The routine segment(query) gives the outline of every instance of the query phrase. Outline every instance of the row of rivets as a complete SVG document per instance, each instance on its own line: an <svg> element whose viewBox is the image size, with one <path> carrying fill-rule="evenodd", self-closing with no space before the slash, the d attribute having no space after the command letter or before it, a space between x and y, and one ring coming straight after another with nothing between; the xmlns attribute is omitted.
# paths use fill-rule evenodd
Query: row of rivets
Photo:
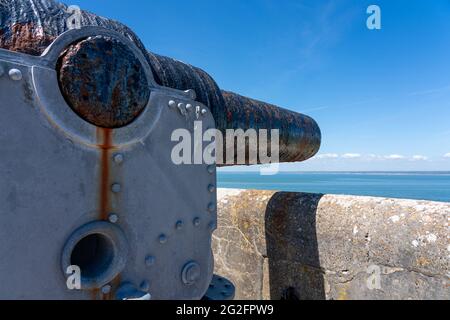
<svg viewBox="0 0 450 320"><path fill-rule="evenodd" d="M116 194L121 192L122 190L121 184L117 183L113 183L111 187L111 191ZM121 154L117 154L113 156L113 161L117 164L122 164L124 160L124 156Z"/></svg>
<svg viewBox="0 0 450 320"><path fill-rule="evenodd" d="M168 103L169 108L173 108L177 107L182 114L185 114L186 111L190 111L193 110L193 105L188 103L188 104L182 103L184 102L177 103L176 101L172 100L171 99ZM196 106L196 108L195 108L197 113L201 113L202 115L206 115L208 112L209 111L205 108L201 108L200 106Z"/></svg>
<svg viewBox="0 0 450 320"><path fill-rule="evenodd" d="M159 237L159 241L162 245L163 244L167 243L168 239L167 235L163 234L162 233ZM179 231L183 229L184 223L184 222L180 220L178 221L177 221L175 225L175 229ZM201 223L201 219L198 217L197 217L193 220L193 224L195 227L199 227Z"/></svg>
<svg viewBox="0 0 450 320"><path fill-rule="evenodd" d="M156 259L152 256L147 256L145 260L146 265L149 266L153 265ZM161 234L158 239L161 244L165 244L168 240L168 236L165 234ZM184 223L184 222L180 220L176 222L175 227L176 230L182 230ZM201 224L201 220L198 216L193 221L193 225L198 228ZM117 215L113 214L110 217L110 221L113 220L117 222L118 218ZM210 229L215 229L216 227L216 223L211 221L209 225Z"/></svg>
<svg viewBox="0 0 450 320"><path fill-rule="evenodd" d="M208 204L208 212L213 213L216 209L216 205L212 202ZM213 222L210 222L208 226L211 232L213 232L217 227L217 226L216 222L212 221ZM215 166L211 165L210 164L207 168L208 173L212 175L215 171ZM216 190L216 186L212 184L211 183L208 187L208 191L213 194Z"/></svg>
<svg viewBox="0 0 450 320"><path fill-rule="evenodd" d="M182 273L183 275L183 282L188 285L192 284L199 278L200 274L197 263L191 263L185 267ZM182 114L185 114L185 110L190 111L194 108L192 104L178 103L174 100L170 100L167 105L171 108L178 108ZM153 256L147 256L145 259L145 263L147 267L152 267L155 263L157 259ZM158 239L160 244L166 244L168 240L168 236L165 234L161 234ZM176 222L175 227L176 230L182 230L184 226L184 222L180 220ZM199 106L196 107L197 113L201 113L203 115L207 114L208 110ZM188 90L184 92L189 95L192 100L196 99L195 91L191 90ZM193 225L198 228L201 224L201 219L197 216L193 221ZM141 285L141 290L148 291L149 285L148 281L144 281ZM216 207L214 203L210 203L207 210L213 213ZM213 193L217 190L214 185L210 184L208 187L208 192ZM215 166L210 165L207 169L210 174L213 174L215 171ZM216 227L216 222L210 222L208 226L213 231ZM118 162L120 162L124 159L122 159Z"/></svg>
<svg viewBox="0 0 450 320"><path fill-rule="evenodd" d="M115 154L113 157L113 161L117 164L121 164L124 160L124 156L121 154ZM108 218L109 222L113 223L114 224L118 222L119 218L119 217L117 214L113 213L111 213ZM117 193L119 193L121 190L121 185L117 183L114 183L111 188L112 192Z"/></svg>
<svg viewBox="0 0 450 320"><path fill-rule="evenodd" d="M117 223L119 219L118 215L114 213L111 213L108 217L108 221L113 224ZM124 160L124 158L122 154L115 154L113 157L113 161L117 164L121 164ZM103 286L101 289L102 294L106 295L110 294L111 290L112 290L112 286L108 284L108 285ZM114 193L118 193L121 192L121 185L117 183L114 183L111 187L111 191Z"/></svg>

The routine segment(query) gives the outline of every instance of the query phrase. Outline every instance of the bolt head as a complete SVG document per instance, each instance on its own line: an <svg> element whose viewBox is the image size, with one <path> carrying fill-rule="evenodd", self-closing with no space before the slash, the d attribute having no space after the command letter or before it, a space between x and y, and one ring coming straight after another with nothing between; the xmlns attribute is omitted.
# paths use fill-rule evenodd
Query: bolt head
<svg viewBox="0 0 450 320"><path fill-rule="evenodd" d="M193 221L193 223L195 227L199 227L201 223L201 219L199 218L195 218Z"/></svg>
<svg viewBox="0 0 450 320"><path fill-rule="evenodd" d="M184 91L185 93L190 99L195 100L197 97L195 90L191 89Z"/></svg>
<svg viewBox="0 0 450 320"><path fill-rule="evenodd" d="M208 210L211 214L212 213L216 210L216 205L214 203L210 203L208 206Z"/></svg>
<svg viewBox="0 0 450 320"><path fill-rule="evenodd" d="M11 69L9 72L9 74L10 78L14 81L18 81L22 80L22 72L18 69Z"/></svg>
<svg viewBox="0 0 450 320"><path fill-rule="evenodd" d="M103 286L101 290L104 295L105 293L105 295L110 293L112 288L110 285L106 285L104 286Z"/></svg>
<svg viewBox="0 0 450 320"><path fill-rule="evenodd" d="M162 245L163 244L167 243L168 239L168 237L164 234L163 234L159 236L159 241Z"/></svg>
<svg viewBox="0 0 450 320"><path fill-rule="evenodd" d="M187 110L191 110L193 108L192 104L187 104L186 107Z"/></svg>
<svg viewBox="0 0 450 320"><path fill-rule="evenodd" d="M145 263L147 267L151 267L152 266L156 263L156 258L152 256L147 256L145 260Z"/></svg>
<svg viewBox="0 0 450 320"><path fill-rule="evenodd" d="M211 193L215 192L216 190L215 186L211 184L208 186L208 191Z"/></svg>
<svg viewBox="0 0 450 320"><path fill-rule="evenodd" d="M168 106L172 108L176 106L177 105L175 101L174 100L170 100L168 104Z"/></svg>
<svg viewBox="0 0 450 320"><path fill-rule="evenodd" d="M202 116L203 115L207 114L208 111L206 109L202 109L201 114L202 112Z"/></svg>
<svg viewBox="0 0 450 320"><path fill-rule="evenodd" d="M114 155L113 159L116 164L120 164L123 163L124 159L124 156L121 154L117 154L115 155Z"/></svg>
<svg viewBox="0 0 450 320"><path fill-rule="evenodd" d="M183 268L182 275L182 280L184 284L189 286L193 285L200 279L201 275L201 270L199 264L195 262L190 262Z"/></svg>
<svg viewBox="0 0 450 320"><path fill-rule="evenodd" d="M213 165L209 165L207 169L210 174L213 174L215 170L215 167Z"/></svg>
<svg viewBox="0 0 450 320"><path fill-rule="evenodd" d="M177 222L176 225L176 230L181 230L183 227L183 220L182 222L181 220Z"/></svg>
<svg viewBox="0 0 450 320"><path fill-rule="evenodd" d="M143 292L148 292L150 289L150 282L146 280L145 280L141 282L140 286L140 290L145 291Z"/></svg>
<svg viewBox="0 0 450 320"><path fill-rule="evenodd" d="M115 184L113 184L111 188L112 192L115 193L120 193L121 191L121 185L117 183Z"/></svg>
<svg viewBox="0 0 450 320"><path fill-rule="evenodd" d="M118 222L119 218L118 215L114 214L110 214L112 215L109 215L108 220L112 223L114 224Z"/></svg>
<svg viewBox="0 0 450 320"><path fill-rule="evenodd" d="M210 222L209 224L209 228L213 231L217 229L217 224L214 222Z"/></svg>

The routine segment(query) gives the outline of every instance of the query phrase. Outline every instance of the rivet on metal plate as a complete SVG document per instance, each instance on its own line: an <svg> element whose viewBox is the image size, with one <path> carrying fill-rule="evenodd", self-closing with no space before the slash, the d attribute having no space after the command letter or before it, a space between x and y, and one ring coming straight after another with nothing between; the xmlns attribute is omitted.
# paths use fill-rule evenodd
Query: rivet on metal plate
<svg viewBox="0 0 450 320"><path fill-rule="evenodd" d="M163 234L159 236L159 241L162 245L163 244L167 243L168 239L168 237L164 234Z"/></svg>
<svg viewBox="0 0 450 320"><path fill-rule="evenodd" d="M106 285L104 286L103 286L101 290L104 295L105 293L105 295L110 293L112 288L110 285Z"/></svg>
<svg viewBox="0 0 450 320"><path fill-rule="evenodd" d="M153 266L156 262L156 258L152 256L147 256L145 259L145 263L147 267L149 267Z"/></svg>
<svg viewBox="0 0 450 320"><path fill-rule="evenodd" d="M124 159L124 156L121 154L117 154L115 155L114 155L113 159L116 164L120 164L123 163Z"/></svg>
<svg viewBox="0 0 450 320"><path fill-rule="evenodd" d="M214 203L210 203L208 206L208 211L212 213L216 210L216 207Z"/></svg>
<svg viewBox="0 0 450 320"><path fill-rule="evenodd" d="M9 71L9 75L12 80L17 81L23 80L22 79L22 72L18 69L12 69Z"/></svg>
<svg viewBox="0 0 450 320"><path fill-rule="evenodd" d="M109 221L114 224L118 222L119 218L118 215L114 214L110 214L108 218Z"/></svg>
<svg viewBox="0 0 450 320"><path fill-rule="evenodd" d="M184 224L183 225L183 221L179 220L181 221L177 221L176 226L175 225L176 230L180 230L182 229Z"/></svg>
<svg viewBox="0 0 450 320"><path fill-rule="evenodd" d="M117 183L116 183L112 185L111 188L112 192L115 193L120 193L122 188L121 189L121 185Z"/></svg>

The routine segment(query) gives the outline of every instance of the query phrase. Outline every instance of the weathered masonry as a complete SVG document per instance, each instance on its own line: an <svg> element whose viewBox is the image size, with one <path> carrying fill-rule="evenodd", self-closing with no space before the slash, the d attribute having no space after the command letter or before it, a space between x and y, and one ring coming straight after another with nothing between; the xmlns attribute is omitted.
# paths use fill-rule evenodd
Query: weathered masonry
<svg viewBox="0 0 450 320"><path fill-rule="evenodd" d="M450 204L437 202L363 197L265 191L251 191L218 189L218 229L214 235L214 248L217 272L229 278L236 286L236 299L317 299L348 300L371 299L450 299L450 252L448 220L450 216Z"/></svg>

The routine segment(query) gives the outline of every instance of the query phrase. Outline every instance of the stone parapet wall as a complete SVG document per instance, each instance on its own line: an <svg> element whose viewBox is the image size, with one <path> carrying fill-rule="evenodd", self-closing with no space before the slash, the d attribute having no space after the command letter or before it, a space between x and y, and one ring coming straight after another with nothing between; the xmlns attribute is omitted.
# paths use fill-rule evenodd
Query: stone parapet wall
<svg viewBox="0 0 450 320"><path fill-rule="evenodd" d="M237 286L236 299L326 299L330 300L377 299L450 299L450 278L449 264L450 248L448 220L450 216L450 203L365 197L293 193L278 193L270 191L252 191L221 189L218 193L219 228L214 235L213 246L215 254L215 272L229 278Z"/></svg>

